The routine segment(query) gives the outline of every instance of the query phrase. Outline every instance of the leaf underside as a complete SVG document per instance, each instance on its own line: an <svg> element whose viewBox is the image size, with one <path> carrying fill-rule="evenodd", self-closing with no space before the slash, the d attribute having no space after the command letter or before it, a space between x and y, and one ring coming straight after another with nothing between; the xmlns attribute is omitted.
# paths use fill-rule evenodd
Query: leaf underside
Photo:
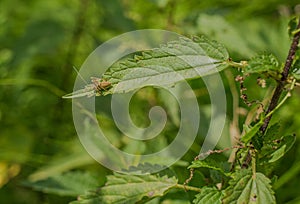
<svg viewBox="0 0 300 204"><path fill-rule="evenodd" d="M104 95L116 93L124 93L147 86L171 86L178 82L188 79L197 78L215 73L220 71L227 67L227 61L229 57L228 53L225 47L217 42L209 40L203 36L199 37L194 37L191 39L183 37L179 38L177 41L173 41L154 49L141 52L141 55L136 55L132 58L125 58L115 63L103 74L102 79L107 82L111 83L111 87L104 90L100 94L95 90L87 88L79 90L66 96L69 98L87 95L92 96L91 91L94 91L94 95ZM86 95L85 92L89 92Z"/></svg>
<svg viewBox="0 0 300 204"><path fill-rule="evenodd" d="M133 58L114 64L103 77L114 85L119 85L114 87L113 93L126 92L148 85L155 85L159 86L164 85L172 85L177 82L187 79L195 78L218 72L226 67L226 61L229 57L228 53L224 46L214 41L209 41L207 38L203 37L194 37L193 39L181 38L177 41L172 41L167 44L155 49L142 52L142 55L137 55Z"/></svg>

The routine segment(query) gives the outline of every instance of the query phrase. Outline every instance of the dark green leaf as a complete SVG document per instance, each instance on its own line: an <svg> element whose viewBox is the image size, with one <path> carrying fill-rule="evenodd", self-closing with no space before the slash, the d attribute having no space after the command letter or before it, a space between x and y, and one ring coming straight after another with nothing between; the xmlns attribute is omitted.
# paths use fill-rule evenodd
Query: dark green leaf
<svg viewBox="0 0 300 204"><path fill-rule="evenodd" d="M295 142L296 138L295 135L288 135L272 141L269 141L264 144L264 146L259 154L262 163L269 162L269 163L274 162L281 158L282 157L288 152Z"/></svg>
<svg viewBox="0 0 300 204"><path fill-rule="evenodd" d="M265 135L264 136L264 141L266 142L274 140L279 138L278 132L279 133L280 124L278 122L276 123L275 123L267 129L267 131Z"/></svg>
<svg viewBox="0 0 300 204"><path fill-rule="evenodd" d="M31 187L36 190L48 193L56 194L64 196L77 196L86 192L87 190L96 188L99 184L99 182L95 175L93 175L87 172L69 172L67 173L58 175L50 177L44 180L40 180L35 182L24 182L24 185Z"/></svg>

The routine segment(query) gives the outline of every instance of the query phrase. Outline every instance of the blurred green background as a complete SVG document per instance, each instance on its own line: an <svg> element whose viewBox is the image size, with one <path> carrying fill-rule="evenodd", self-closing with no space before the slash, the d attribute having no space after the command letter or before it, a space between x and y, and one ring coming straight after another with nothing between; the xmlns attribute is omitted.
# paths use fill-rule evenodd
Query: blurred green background
<svg viewBox="0 0 300 204"><path fill-rule="evenodd" d="M109 1L105 0L48 0L44 1L32 0L0 0L0 203L68 203L87 190L86 188L103 185L105 176L112 173L91 159L78 140L72 120L71 100L63 100L61 96L72 91L76 74L72 66L79 68L90 53L102 43L122 33L139 29L155 28L173 31L187 36L204 34L224 44L234 60L248 59L256 53L271 52L284 63L288 51L290 40L287 34L287 23L290 17L300 12L300 5L298 0L285 1L281 0L254 0L250 1L234 0L227 1L215 0L208 1L186 0L113 0ZM278 203L300 203L299 191L300 175L300 153L299 148L300 128L300 119L298 115L300 100L300 93L297 87L293 96L274 118L280 120L282 132L292 132L297 134L298 139L294 147L285 158L276 163L270 175L278 175L281 183L277 187L276 192ZM165 105L156 94L156 90L148 90L140 93L133 103L148 104L136 109L131 109L132 116L143 125L148 123L144 118L152 103ZM228 126L224 133L225 136L218 148L230 147L229 125L237 111L233 106L233 102L237 100L237 96L231 93L230 78L238 72L222 74L228 95ZM199 150L200 137L196 143L182 160L182 164L174 167L180 180L184 181L188 176L185 162L190 162ZM78 174L77 179L85 180L85 185L76 186L80 181L59 188L54 181L61 180L69 176L66 172ZM248 95L256 99L262 100L266 91L257 91L256 81L248 81ZM209 103L207 93L201 91L204 85L195 80L191 82L204 104ZM129 150L126 140L115 137L115 145ZM99 115L108 128L113 128L111 116ZM175 126L171 121L164 137L171 139ZM239 124L241 129L244 118L243 113L248 108L240 102L241 119ZM117 130L111 129L110 135L118 134ZM270 82L269 87L275 86Z"/></svg>

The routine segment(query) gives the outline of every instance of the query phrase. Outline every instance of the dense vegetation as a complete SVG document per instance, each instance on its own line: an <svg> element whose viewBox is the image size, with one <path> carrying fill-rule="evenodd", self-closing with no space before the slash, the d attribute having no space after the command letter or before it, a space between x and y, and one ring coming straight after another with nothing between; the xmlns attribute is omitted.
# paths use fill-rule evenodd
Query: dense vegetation
<svg viewBox="0 0 300 204"><path fill-rule="evenodd" d="M211 152L212 159L202 163L196 161L191 165L193 177L187 186L199 187L185 193L184 186L178 186L163 197L154 198L151 203L188 203L194 200L198 188L209 186L202 189L202 194L197 195L195 203L200 202L204 195L218 190L209 187L223 182L230 186L225 191L226 195L241 177L251 180L251 171L238 171L229 183L225 180L231 176L226 171L217 168L213 161L227 161L230 155L226 149L232 147L232 134L243 131L243 124L250 124L247 128L256 127L242 140L247 147L240 146L242 159L246 153L260 152L261 165L257 165L257 185L263 184L269 192L275 191L277 203L298 203L300 199L297 186L300 180L299 126L300 120L298 116L299 89L296 85L291 95L274 114L268 131L258 129L263 123L265 116L250 125L258 106L248 104L256 99L267 105L281 76L293 37L297 34L296 22L289 23L291 31L288 35L288 22L296 14L300 12L296 1L257 1L250 2L235 0L225 2L221 1L144 0L134 1L57 1L13 1L3 0L0 4L0 47L0 90L0 197L1 203L67 203L75 200L78 196L105 184L113 183L120 179L130 182L140 178L118 175L112 176L112 172L93 160L79 142L72 120L71 101L62 99L63 95L71 92L76 74L72 66L80 67L89 54L99 45L117 35L129 31L147 28L167 29L189 37L204 35L223 44L233 61L248 60L248 66L239 65L251 75L245 79L233 79L242 73L237 69L226 69L221 72L226 89L227 99L227 126L217 147L222 153ZM166 187L184 183L190 176L191 170L187 169L199 152L204 133L200 131L195 143L180 161L169 170L176 173L176 177L156 177L152 175L143 179L147 181L156 181ZM132 118L138 125L145 126L149 121L145 116L152 104L159 104L167 108L169 102L160 97L156 89L150 88L137 94L133 101L135 109L131 109ZM115 145L121 149L131 152L138 150L116 130L111 117L105 110L99 110L99 118L110 132ZM202 106L209 103L209 96L201 79L194 79L189 81L198 96ZM157 145L166 145L176 132L175 124L178 119L173 115L167 125L164 137ZM297 52L289 76L296 72L300 56ZM262 88L257 85L258 77L265 78L266 88ZM280 149L281 141L288 147L274 155L274 148ZM292 82L284 90L280 102L289 92ZM201 119L200 127L205 128L210 121ZM260 131L268 135L262 140L256 135ZM240 99L240 94L247 94L248 100ZM106 100L98 102L104 107L108 107ZM240 85L248 88L239 94ZM279 142L273 145L261 147L269 142ZM225 196L226 203L235 198ZM273 203L273 196L265 199ZM219 191L213 194L221 196ZM270 190L269 182L274 187ZM251 167L250 162L245 163Z"/></svg>

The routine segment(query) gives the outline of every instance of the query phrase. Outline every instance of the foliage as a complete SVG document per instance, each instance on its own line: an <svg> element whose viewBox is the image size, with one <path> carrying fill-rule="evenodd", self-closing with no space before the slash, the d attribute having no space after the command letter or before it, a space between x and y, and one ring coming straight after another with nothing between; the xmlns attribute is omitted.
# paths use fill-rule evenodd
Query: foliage
<svg viewBox="0 0 300 204"><path fill-rule="evenodd" d="M246 170L241 171L237 172L233 175L233 179L229 182L229 186L224 192L225 195L222 202L226 204L229 203L276 203L275 200L274 193L272 189L270 184L270 180L262 173L257 173L253 175L250 171Z"/></svg>
<svg viewBox="0 0 300 204"><path fill-rule="evenodd" d="M95 176L87 172L81 173L83 172L66 172L68 173L53 176L48 178L44 180L40 180L33 182L28 182L30 181L24 182L25 187L26 186L34 188L33 189L41 191L47 193L52 193L64 196L68 195L69 196L76 196L79 194L83 194L86 190L91 189L98 187L98 181Z"/></svg>
<svg viewBox="0 0 300 204"><path fill-rule="evenodd" d="M299 7L299 2L295 0L283 3L279 0L253 1L251 4L237 0L225 1L140 0L134 1L120 0L106 1L102 0L88 1L44 1L30 0L25 2L3 0L0 4L0 99L0 200L4 203L112 203L112 198L121 203L221 203L276 203L296 203L300 200L298 191L300 166L299 135L300 120L297 113L300 100L297 84L299 79L300 51L296 52L287 80L283 83L283 89L269 126L264 133L260 130L269 113L257 111L260 103L267 109L274 88L281 79L289 47L293 38L299 31L297 25L299 18L293 16ZM136 74L140 74L144 77L151 77L154 82L171 85L181 83L167 71L168 80L164 81L148 72L136 72L135 68L146 65L156 69L161 65L187 73L186 78L196 94L201 110L201 122L198 136L188 152L174 165L170 167L176 174L149 174L145 176L127 175L112 172L93 160L78 141L72 120L70 100L60 98L71 91L76 73L72 66L79 67L92 50L102 43L121 33L142 28L154 28L170 30L187 36L153 50L146 50L127 57L115 63L102 77L113 85L102 91L97 101L103 109L97 111L97 117L108 132L108 138L115 147L128 152L152 152L161 150L173 140L177 132L180 121L177 104L172 97L162 91L153 88L141 89L133 98L130 112L134 122L145 127L150 123L145 114L154 105L164 106L170 119L160 137L145 144L134 142L118 131L110 114L106 109L109 105L107 99L126 72L132 72L132 81L125 81L124 91L137 90L144 82L136 83ZM225 85L228 102L227 111L227 124L217 150L213 150L194 159L198 154L209 123L209 114L206 107L210 99L203 82L199 76L193 73L188 60L180 60L173 57L174 53L183 55L192 54L196 57L203 56L204 50L221 73ZM238 100L238 83L234 84L234 76L245 75L242 90L253 101L243 105L244 100ZM267 88L261 88L257 82L258 78L265 81ZM236 143L232 142L238 132L241 139ZM86 134L92 134L92 130L87 127ZM139 171L140 167L133 167L129 170ZM107 156L114 157L110 152L105 152ZM208 70L205 74L211 74L215 71ZM142 171L148 171L146 163ZM193 53L189 53L191 47L195 48ZM204 66L197 64L201 71ZM88 86L94 93L93 86ZM229 150L233 150L230 157ZM179 48L173 49L176 44Z"/></svg>
<svg viewBox="0 0 300 204"><path fill-rule="evenodd" d="M173 187L177 184L177 180L175 177L169 178L166 176L161 177L158 175L144 175L140 176L134 175L124 175L115 173L115 174L107 177L107 181L105 186L100 188L97 192L90 192L86 195L80 197L78 202L73 202L76 203L125 203L135 203L142 200L144 202L155 197L164 195L166 191Z"/></svg>
<svg viewBox="0 0 300 204"><path fill-rule="evenodd" d="M291 147L295 141L295 137L290 135L282 137L277 135L277 129L278 125L274 125L266 131L262 129L263 125L268 125L267 120L288 98L295 85L295 80L293 80L284 98L272 109L265 113L261 113L259 122L252 126L245 126L245 130L240 140L242 145L239 149L239 154L244 156L235 158L237 162L244 163L240 167L233 164L231 172L225 172L221 162L215 159L207 158L201 160L201 155L197 156L190 166L191 172L199 168L207 168L217 173L230 178L222 180L223 189L219 191L213 188L205 188L206 195L211 195L206 202L229 203L275 203L274 192L270 183L272 182L262 173L256 172L256 168L263 163L264 160L270 163L274 162L281 158ZM276 76L281 74L282 70L274 56L270 55L263 55L252 58L249 62L241 61L241 63L234 62L227 55L223 47L205 38L197 38L193 41L180 39L158 49L143 54L125 62L119 62L117 69L112 68L102 75L108 83L115 84L122 84L123 91L145 87L145 84L140 84L135 80L154 78L153 82L160 83L175 83L179 81L172 73L179 73L187 79L197 77L196 73L191 74L181 73L182 71L189 72L189 69L208 69L201 64L196 64L200 67L191 67L180 61L175 61L176 54L178 54L180 60L182 56L187 56L194 55L200 58L203 51L207 51L209 57L211 62L216 62L228 66L239 67L246 76L253 73L260 74L264 74L277 81L281 79ZM155 188L160 189L162 184L168 184L167 180L160 183L156 183L143 174L143 180L139 177L128 175L115 175L109 176L106 185L97 192L80 198L78 203L130 203L145 202L144 196L152 197L149 192L155 192ZM156 65L159 69L166 66L172 67L172 72L161 71L153 72L147 72L150 68L156 70ZM201 193L196 196L194 203L201 203L208 198L199 190ZM176 182L167 187L163 186L163 191L154 195L159 196L163 196L166 190L175 186ZM159 78L166 73L168 77ZM106 90L110 93L116 93L116 91ZM190 188L197 191L194 187L189 187L185 186L185 188ZM213 74L209 68L207 74ZM145 67L146 71L142 72L141 68ZM138 68L138 74L134 73L136 68ZM207 154L212 154L217 152L212 151ZM193 179L193 172L189 178ZM273 97L275 97L277 92L275 91ZM145 185L147 189L140 187ZM97 93L96 87L93 92ZM127 76L123 80L122 76ZM131 79L135 83L130 83ZM277 75L272 74L275 71ZM105 92L99 95L105 95ZM88 90L82 89L83 92ZM220 59L224 61L215 60Z"/></svg>
<svg viewBox="0 0 300 204"><path fill-rule="evenodd" d="M200 190L202 191L194 197L196 197L193 201L194 204L221 204L222 202L221 197L222 199L222 192L213 187L204 187Z"/></svg>

